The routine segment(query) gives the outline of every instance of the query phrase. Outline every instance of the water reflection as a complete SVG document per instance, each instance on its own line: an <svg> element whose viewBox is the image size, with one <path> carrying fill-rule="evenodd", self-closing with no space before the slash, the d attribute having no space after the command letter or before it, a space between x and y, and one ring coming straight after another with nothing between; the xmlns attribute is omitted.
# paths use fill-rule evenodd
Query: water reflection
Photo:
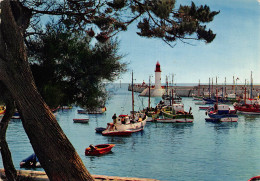
<svg viewBox="0 0 260 181"><path fill-rule="evenodd" d="M217 123L211 122L207 122L205 123L211 127L213 127L215 131L219 134L225 133L223 134L229 134L229 131L232 129L236 129L238 126L238 122L223 122Z"/></svg>

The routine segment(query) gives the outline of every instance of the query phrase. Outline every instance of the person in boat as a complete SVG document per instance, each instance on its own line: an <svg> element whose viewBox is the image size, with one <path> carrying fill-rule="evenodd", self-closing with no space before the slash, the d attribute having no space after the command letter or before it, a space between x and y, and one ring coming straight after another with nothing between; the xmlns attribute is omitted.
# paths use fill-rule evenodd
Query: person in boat
<svg viewBox="0 0 260 181"><path fill-rule="evenodd" d="M142 120L141 115L140 117L139 115L138 122L142 122Z"/></svg>
<svg viewBox="0 0 260 181"><path fill-rule="evenodd" d="M115 112L113 116L112 115L113 123L114 124L116 124L116 119L117 117Z"/></svg>
<svg viewBox="0 0 260 181"><path fill-rule="evenodd" d="M121 123L122 121L122 125L123 124L127 123L125 122L125 118L123 117Z"/></svg>
<svg viewBox="0 0 260 181"><path fill-rule="evenodd" d="M96 149L93 144L90 144L89 147L90 147L90 151L95 151Z"/></svg>

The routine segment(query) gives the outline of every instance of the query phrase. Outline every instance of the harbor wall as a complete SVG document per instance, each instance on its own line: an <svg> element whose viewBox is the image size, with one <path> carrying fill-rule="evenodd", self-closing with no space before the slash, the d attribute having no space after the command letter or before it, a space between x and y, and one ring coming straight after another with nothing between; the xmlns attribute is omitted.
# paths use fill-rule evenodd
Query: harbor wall
<svg viewBox="0 0 260 181"><path fill-rule="evenodd" d="M209 85L202 85L198 86L175 86L173 87L169 86L168 89L172 89L173 88L177 94L178 95L182 97L191 97L194 95L198 95L199 92L201 96L202 95L205 94L209 92ZM223 89L223 93L226 94L236 93L238 96L243 97L243 96L245 93L245 89L246 87L246 92L249 96L251 93L251 86L247 85L248 86L242 85L235 85L237 86L232 85L228 85L224 86L220 85L216 86L217 85L211 85L210 88L210 93L216 94L216 88L218 88L218 94L221 94ZM136 92L141 93L144 89L148 87L149 86L144 86L140 84L134 84L133 88L135 93ZM257 97L260 93L260 85L254 85L252 91L253 97ZM130 84L128 87L129 92L130 91L132 91L132 87ZM167 88L163 86L162 86L163 89Z"/></svg>

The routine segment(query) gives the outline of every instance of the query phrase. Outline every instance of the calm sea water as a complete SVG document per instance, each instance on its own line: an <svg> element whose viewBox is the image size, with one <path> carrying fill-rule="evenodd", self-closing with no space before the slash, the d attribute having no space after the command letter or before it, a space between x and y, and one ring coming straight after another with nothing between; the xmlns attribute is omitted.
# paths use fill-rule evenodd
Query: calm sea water
<svg viewBox="0 0 260 181"><path fill-rule="evenodd" d="M106 106L108 111L102 115L89 115L90 121L88 124L73 123L73 118L82 118L86 116L77 114L77 106L71 110L58 112L56 116L60 125L76 149L90 173L94 174L148 178L173 181L192 180L199 181L203 180L208 181L244 181L260 173L260 116L249 116L239 115L239 121L236 123L223 123L217 124L205 122L205 112L199 108L191 98L183 98L183 102L187 111L191 107L195 118L193 124L155 123L148 123L143 132L133 134L129 137L105 137L94 132L96 127L105 127L107 122L111 122L111 118L113 114L129 113L131 106L131 92L127 92L127 85L114 84L108 87L112 95ZM21 121L17 121L11 120L7 133L7 138L12 154L14 163L17 169L19 169L19 162L23 159L30 155L33 151L28 139L23 129ZM97 157L83 155L85 148L92 144L101 144L103 143L111 143L116 144L112 153ZM137 110L147 105L148 98L140 98L136 93L135 108ZM156 104L160 99L156 98L152 98L152 105Z"/></svg>

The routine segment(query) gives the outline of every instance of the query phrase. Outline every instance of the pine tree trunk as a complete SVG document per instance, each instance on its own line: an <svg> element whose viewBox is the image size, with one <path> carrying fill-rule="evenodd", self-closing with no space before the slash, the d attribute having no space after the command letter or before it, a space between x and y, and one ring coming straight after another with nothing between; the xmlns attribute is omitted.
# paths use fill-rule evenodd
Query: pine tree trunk
<svg viewBox="0 0 260 181"><path fill-rule="evenodd" d="M24 39L23 34L28 25L31 15L30 11L16 1L4 0L1 3L0 43L0 78L10 92L16 104L22 119L23 126L29 138L33 148L41 164L50 180L58 181L61 180L93 180L76 151L60 127L52 113L38 92L34 82L27 58L26 48L24 44Z"/></svg>
<svg viewBox="0 0 260 181"><path fill-rule="evenodd" d="M17 177L17 172L13 164L11 153L9 149L8 145L6 141L6 132L8 125L9 122L11 118L14 113L14 103L11 98L5 100L6 107L6 111L4 116L1 120L0 125L0 142L1 152L3 163L3 164L5 171L6 177L8 181L16 181ZM2 89L2 85L0 83L1 87Z"/></svg>

